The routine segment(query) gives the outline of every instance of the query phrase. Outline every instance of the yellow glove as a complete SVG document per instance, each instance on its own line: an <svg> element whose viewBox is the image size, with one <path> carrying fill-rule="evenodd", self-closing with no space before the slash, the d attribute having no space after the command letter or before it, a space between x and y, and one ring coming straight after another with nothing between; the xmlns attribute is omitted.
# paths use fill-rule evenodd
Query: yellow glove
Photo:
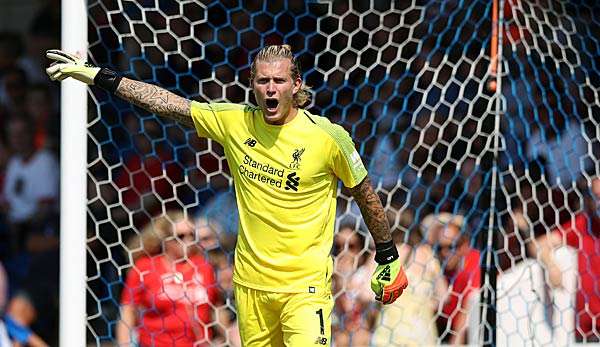
<svg viewBox="0 0 600 347"><path fill-rule="evenodd" d="M54 61L52 65L45 70L51 80L56 80L61 81L69 77L76 79L89 85L93 85L95 78L101 69L86 62L82 59L74 55L63 52L59 50L48 50L46 53L46 57Z"/></svg>
<svg viewBox="0 0 600 347"><path fill-rule="evenodd" d="M376 300L380 301L384 304L391 304L402 294L403 290L407 287L408 283L406 275L398 258L396 247L392 241L376 245L376 254L375 259L378 263L371 279L371 287L376 295Z"/></svg>
<svg viewBox="0 0 600 347"><path fill-rule="evenodd" d="M76 79L89 85L96 85L104 89L113 93L115 92L122 78L116 73L106 68L100 68L86 62L82 59L74 55L63 52L59 50L47 50L46 57L54 61L46 71L51 80L56 80L61 81L69 77Z"/></svg>

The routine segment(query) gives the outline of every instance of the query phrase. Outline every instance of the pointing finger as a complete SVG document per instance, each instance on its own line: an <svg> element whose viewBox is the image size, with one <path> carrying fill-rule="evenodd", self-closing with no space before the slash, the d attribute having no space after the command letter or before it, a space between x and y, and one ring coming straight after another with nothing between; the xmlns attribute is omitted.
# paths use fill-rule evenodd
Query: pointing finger
<svg viewBox="0 0 600 347"><path fill-rule="evenodd" d="M46 52L46 56L50 59L60 62L67 63L76 63L77 58L74 56L63 52L58 50L50 50Z"/></svg>

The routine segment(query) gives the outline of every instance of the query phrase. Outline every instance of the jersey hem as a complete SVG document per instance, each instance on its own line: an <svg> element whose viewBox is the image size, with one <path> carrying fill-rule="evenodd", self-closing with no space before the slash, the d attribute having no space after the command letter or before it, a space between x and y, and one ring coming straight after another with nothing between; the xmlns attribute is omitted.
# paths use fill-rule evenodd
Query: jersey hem
<svg viewBox="0 0 600 347"><path fill-rule="evenodd" d="M317 289L327 289L327 287L322 285L309 285L307 284L305 289L299 290L301 289L295 289L287 287L281 288L282 287L274 288L251 284L234 278L233 281L234 283L251 289L263 291L267 292L282 293L309 293L309 287L313 287ZM328 289L331 290L331 288Z"/></svg>

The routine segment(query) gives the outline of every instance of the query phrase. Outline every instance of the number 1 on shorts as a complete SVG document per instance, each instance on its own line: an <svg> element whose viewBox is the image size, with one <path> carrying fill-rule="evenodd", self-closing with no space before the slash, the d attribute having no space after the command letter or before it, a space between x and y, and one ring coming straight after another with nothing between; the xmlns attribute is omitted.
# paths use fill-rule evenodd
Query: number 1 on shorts
<svg viewBox="0 0 600 347"><path fill-rule="evenodd" d="M320 309L316 311L316 313L319 317L320 325L320 334L323 335L325 334L324 320L323 315L323 311L324 310Z"/></svg>

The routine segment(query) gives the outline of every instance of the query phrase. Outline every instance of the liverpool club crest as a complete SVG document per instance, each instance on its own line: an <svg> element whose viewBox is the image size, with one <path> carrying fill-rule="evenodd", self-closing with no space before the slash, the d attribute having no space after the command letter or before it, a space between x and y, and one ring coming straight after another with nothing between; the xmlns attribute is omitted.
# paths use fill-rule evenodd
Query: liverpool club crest
<svg viewBox="0 0 600 347"><path fill-rule="evenodd" d="M298 170L300 166L301 157L305 150L305 148L298 148L300 149L295 149L292 155L292 161L289 166L290 169L294 170Z"/></svg>

